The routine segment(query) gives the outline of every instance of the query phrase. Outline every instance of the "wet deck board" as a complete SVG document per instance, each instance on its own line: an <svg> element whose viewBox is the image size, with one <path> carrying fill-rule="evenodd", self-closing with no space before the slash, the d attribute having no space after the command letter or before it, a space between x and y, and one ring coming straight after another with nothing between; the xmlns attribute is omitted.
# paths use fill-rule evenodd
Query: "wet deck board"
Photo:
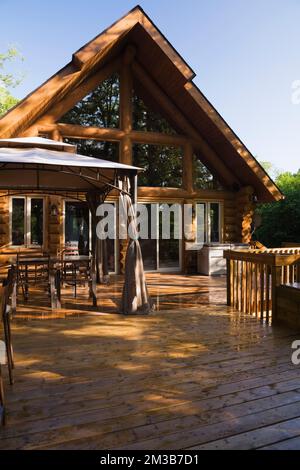
<svg viewBox="0 0 300 470"><path fill-rule="evenodd" d="M33 296L35 306L19 307L17 319L12 326L16 356L15 384L11 390L6 382L8 415L6 427L0 430L0 449L127 449L282 448L300 448L300 368L291 364L291 344L300 334L286 329L276 329L260 323L254 318L238 314L224 305L225 287L223 279L161 275L150 275L149 280L150 290L162 308L149 317L125 317L109 313L119 294L120 279L108 287L101 288L103 315L87 309L88 300L83 297L67 300L74 305L73 315L62 311L59 318L50 319L51 312Z"/></svg>

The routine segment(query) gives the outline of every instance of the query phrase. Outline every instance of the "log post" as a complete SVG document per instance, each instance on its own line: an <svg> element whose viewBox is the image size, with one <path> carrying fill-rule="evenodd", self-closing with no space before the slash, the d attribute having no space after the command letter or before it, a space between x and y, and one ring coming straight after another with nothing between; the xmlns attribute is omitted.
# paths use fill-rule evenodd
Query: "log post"
<svg viewBox="0 0 300 470"><path fill-rule="evenodd" d="M63 142L63 138L58 128L56 127L51 133L51 139L54 140L61 142Z"/></svg>
<svg viewBox="0 0 300 470"><path fill-rule="evenodd" d="M125 50L122 59L122 64L120 74L120 127L124 135L120 141L119 156L119 161L124 164L131 165L133 164L132 142L131 135L132 128L133 100L133 89L132 68L132 64L135 54L135 48L129 45ZM125 263L128 240L119 240L119 247L120 269L122 275L125 271Z"/></svg>
<svg viewBox="0 0 300 470"><path fill-rule="evenodd" d="M229 306L229 308L232 304L231 299L232 301L232 292L233 288L232 279L231 265L231 261L228 257L226 260L227 271L226 269L227 281L227 306Z"/></svg>
<svg viewBox="0 0 300 470"><path fill-rule="evenodd" d="M183 188L188 191L189 195L193 193L193 148L190 142L188 142L184 147L183 168Z"/></svg>
<svg viewBox="0 0 300 470"><path fill-rule="evenodd" d="M120 75L120 127L124 134L124 136L120 143L120 162L131 165L133 160L132 151L132 143L130 135L132 128L132 118L133 108L132 104L133 88L133 84L131 66L135 53L135 49L131 46L128 46L125 51L123 57Z"/></svg>
<svg viewBox="0 0 300 470"><path fill-rule="evenodd" d="M271 286L272 306L272 324L276 324L277 318L278 305L277 304L277 290L281 283L281 279L282 269L280 266L276 266L276 262L275 264L271 269L271 282L272 282Z"/></svg>
<svg viewBox="0 0 300 470"><path fill-rule="evenodd" d="M237 219L239 238L242 243L249 243L251 240L251 229L255 206L253 201L254 189L248 186L241 189L237 194L236 203L237 215Z"/></svg>

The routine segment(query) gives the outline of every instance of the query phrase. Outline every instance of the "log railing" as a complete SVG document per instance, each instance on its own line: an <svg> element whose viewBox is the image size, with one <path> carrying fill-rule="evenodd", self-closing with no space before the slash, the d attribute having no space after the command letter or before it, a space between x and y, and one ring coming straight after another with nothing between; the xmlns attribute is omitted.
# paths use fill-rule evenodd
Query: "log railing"
<svg viewBox="0 0 300 470"><path fill-rule="evenodd" d="M300 248L281 248L277 249L251 250L234 251L230 250L223 253L227 261L227 304L242 312L253 315L263 320L269 321L271 317L274 323L276 320L276 289L278 285L300 282Z"/></svg>

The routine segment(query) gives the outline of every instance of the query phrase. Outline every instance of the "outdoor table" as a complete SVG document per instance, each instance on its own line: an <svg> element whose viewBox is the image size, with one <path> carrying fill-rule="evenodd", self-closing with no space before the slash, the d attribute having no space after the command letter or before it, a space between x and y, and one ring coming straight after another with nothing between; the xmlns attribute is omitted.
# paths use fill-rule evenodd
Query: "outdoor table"
<svg viewBox="0 0 300 470"><path fill-rule="evenodd" d="M61 269L65 269L66 265L72 265L76 269L81 266L88 266L90 273L89 285L90 291L90 295L93 300L93 305L97 307L96 284L96 279L95 268L92 257L87 255L73 255L62 257L54 256L55 257L44 256L36 257L32 256L19 258L15 257L9 260L11 265L15 265L17 269L17 283L19 284L20 280L20 276L24 275L24 296L25 300L28 300L29 278L29 267L35 267L35 272L38 266L43 265L48 265L48 272L49 286L51 301L51 308L61 308L60 298L61 288Z"/></svg>

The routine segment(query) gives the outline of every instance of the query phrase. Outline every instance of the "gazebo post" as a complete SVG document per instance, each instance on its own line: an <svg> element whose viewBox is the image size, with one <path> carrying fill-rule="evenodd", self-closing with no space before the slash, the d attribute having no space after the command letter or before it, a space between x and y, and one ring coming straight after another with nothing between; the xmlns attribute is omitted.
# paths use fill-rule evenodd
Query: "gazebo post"
<svg viewBox="0 0 300 470"><path fill-rule="evenodd" d="M131 182L131 192L132 202L134 206L134 209L136 215L136 207L138 200L138 179L137 172L130 178Z"/></svg>
<svg viewBox="0 0 300 470"><path fill-rule="evenodd" d="M91 197L87 197L87 200L91 214L91 220L92 228L91 226L92 234L92 253L90 279L90 296L93 302L93 307L97 307L97 251L96 247L97 243L96 236L97 236L96 231L97 220L96 215L96 206L93 202L94 197L89 196Z"/></svg>
<svg viewBox="0 0 300 470"><path fill-rule="evenodd" d="M96 260L96 253L97 252L93 251L91 263L91 272L90 291L90 295L92 299L93 303L93 307L97 307L97 283Z"/></svg>

